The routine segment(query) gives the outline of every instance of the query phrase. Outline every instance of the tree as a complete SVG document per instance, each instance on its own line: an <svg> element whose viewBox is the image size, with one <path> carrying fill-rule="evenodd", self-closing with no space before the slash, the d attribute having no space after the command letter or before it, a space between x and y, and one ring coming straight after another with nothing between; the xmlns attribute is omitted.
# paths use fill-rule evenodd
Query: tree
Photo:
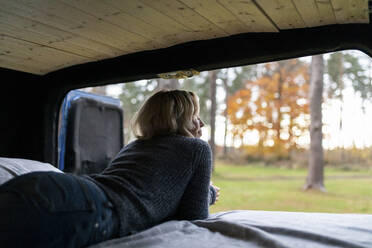
<svg viewBox="0 0 372 248"><path fill-rule="evenodd" d="M278 156L282 156L285 150L296 148L297 144L297 138L306 130L306 116L308 112L307 91L308 93L308 81L307 64L297 59L269 63L262 65L260 69L261 73L255 81L246 82L245 88L238 91L229 99L228 112L229 118L233 127L232 131L234 135L239 136L241 140L247 132L257 131L258 135L258 151L262 156L264 147L272 147L272 149Z"/></svg>
<svg viewBox="0 0 372 248"><path fill-rule="evenodd" d="M352 51L343 51L330 54L326 66L326 71L329 77L328 83L326 84L328 96L331 99L335 99L339 101L340 105L339 130L339 147L341 151L340 156L341 161L345 161L345 152L343 138L343 121L344 89L350 87L354 88L354 92L362 98L362 109L364 112L364 102L371 99L372 93L372 88L369 76L364 72L367 71L360 63L360 55L359 55Z"/></svg>
<svg viewBox="0 0 372 248"><path fill-rule="evenodd" d="M338 52L332 53L327 61L327 73L329 76L330 81L328 87L328 97L338 99L342 102L343 97L343 93L342 91L345 87L345 83L344 83L346 79L350 80L352 86L355 92L358 93L363 100L368 100L372 95L372 87L369 75L365 74L366 69L360 64L359 57L355 53L349 52Z"/></svg>
<svg viewBox="0 0 372 248"><path fill-rule="evenodd" d="M219 72L218 76L222 81L225 94L224 102L225 108L223 114L225 120L225 124L223 148L223 155L226 159L227 155L227 132L228 132L227 128L229 124L228 108L229 102L229 98L239 90L242 88L246 81L252 81L256 76L257 69L257 65L251 65L247 66L239 67L224 69Z"/></svg>
<svg viewBox="0 0 372 248"><path fill-rule="evenodd" d="M230 96L228 90L228 74L226 69L225 75L222 78L223 85L225 92L225 110L223 111L224 119L225 119L224 132L223 151L223 157L226 158L227 156L227 138L228 116L227 112L228 106L228 100Z"/></svg>
<svg viewBox="0 0 372 248"><path fill-rule="evenodd" d="M215 142L215 138L216 118L216 113L217 105L216 94L217 82L216 84L217 76L217 71L213 70L209 72L210 92L211 107L210 110L210 124L211 128L210 137L210 144L212 152L212 162L214 165L216 155Z"/></svg>
<svg viewBox="0 0 372 248"><path fill-rule="evenodd" d="M322 191L325 191L324 182L324 163L323 158L322 135L322 108L321 110L323 96L323 80L324 68L323 55L317 55L312 57L311 65L310 80L310 114L311 118L310 129L310 141L309 162L308 173L305 186L303 187L306 189L314 189Z"/></svg>
<svg viewBox="0 0 372 248"><path fill-rule="evenodd" d="M372 61L370 57L367 58L369 62L367 67L366 65L365 68L360 64L358 56L354 56L349 59L348 60L351 65L351 69L349 70L353 73L350 76L350 80L352 80L352 83L354 91L359 94L363 101L372 101ZM365 111L364 106L364 104L362 107L364 112ZM348 53L347 57L348 59L350 55Z"/></svg>

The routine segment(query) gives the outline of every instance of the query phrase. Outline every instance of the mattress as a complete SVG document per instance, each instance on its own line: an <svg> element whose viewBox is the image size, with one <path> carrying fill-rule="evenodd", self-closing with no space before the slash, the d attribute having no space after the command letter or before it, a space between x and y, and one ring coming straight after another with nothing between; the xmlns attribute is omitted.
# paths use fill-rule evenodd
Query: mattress
<svg viewBox="0 0 372 248"><path fill-rule="evenodd" d="M329 248L333 247L354 248L372 248L372 215L362 214L305 213L299 212L235 210L213 214L207 220L189 221L169 221L153 227L147 230L126 237L109 240L89 247L92 248L123 248L130 247L143 248L152 247L173 248L200 247L204 248L221 247L249 247L288 248Z"/></svg>
<svg viewBox="0 0 372 248"><path fill-rule="evenodd" d="M28 159L14 158L0 157L0 185L9 180L17 176L27 173L37 171L48 171L63 172L50 164Z"/></svg>

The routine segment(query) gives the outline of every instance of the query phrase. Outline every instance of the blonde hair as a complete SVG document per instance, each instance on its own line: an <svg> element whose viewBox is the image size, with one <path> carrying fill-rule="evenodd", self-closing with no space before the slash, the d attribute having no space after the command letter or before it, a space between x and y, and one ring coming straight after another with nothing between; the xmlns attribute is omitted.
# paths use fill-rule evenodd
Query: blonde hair
<svg viewBox="0 0 372 248"><path fill-rule="evenodd" d="M132 121L132 129L135 136L140 139L149 139L154 136L168 134L178 134L189 137L194 137L190 130L194 129L193 119L199 114L199 102L196 94L190 91L180 90L160 90L147 99L135 115Z"/></svg>

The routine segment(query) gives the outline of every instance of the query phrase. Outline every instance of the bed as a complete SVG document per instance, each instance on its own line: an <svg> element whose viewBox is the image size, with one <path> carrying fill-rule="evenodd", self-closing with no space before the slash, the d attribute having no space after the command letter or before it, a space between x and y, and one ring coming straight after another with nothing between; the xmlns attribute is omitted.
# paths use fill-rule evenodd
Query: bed
<svg viewBox="0 0 372 248"><path fill-rule="evenodd" d="M259 211L243 210L236 210L212 214L207 220L189 221L169 221L149 229L130 236L107 241L88 247L92 248L121 248L132 247L141 248L156 247L169 248L173 247L182 248L190 247L194 248L199 247L205 248L220 247L241 247L294 248L329 248L333 247L354 248L363 248L372 247L372 215L360 214L303 213L299 212Z"/></svg>
<svg viewBox="0 0 372 248"><path fill-rule="evenodd" d="M89 247L90 248L124 248L129 247L144 248L157 247L168 248L175 247L179 248L198 247L206 248L219 247L239 247L298 248L329 248L333 247L354 248L372 248L372 215L364 214L345 214L290 212L270 211L235 210L211 214L207 220L187 221L170 221L160 224L149 229L126 237L109 240ZM0 157L0 184L16 176L33 171L54 171L64 173L52 165L32 160Z"/></svg>
<svg viewBox="0 0 372 248"><path fill-rule="evenodd" d="M0 157L0 185L13 178L20 175L31 172L38 171L53 171L63 173L63 172L52 165L51 164L29 159L18 158Z"/></svg>

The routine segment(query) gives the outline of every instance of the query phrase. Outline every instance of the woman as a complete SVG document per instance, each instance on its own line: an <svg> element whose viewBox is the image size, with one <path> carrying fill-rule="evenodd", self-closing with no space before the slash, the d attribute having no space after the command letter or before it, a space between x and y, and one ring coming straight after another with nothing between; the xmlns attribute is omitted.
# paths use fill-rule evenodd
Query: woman
<svg viewBox="0 0 372 248"><path fill-rule="evenodd" d="M177 90L168 91L164 90L153 94L143 105L134 118L133 129L137 139L123 148L113 160L104 172L98 175L80 176L50 172L36 172L23 175L9 181L0 187L0 244L12 247L22 246L53 247L80 247L135 233L171 219L190 220L207 218L209 205L213 204L218 197L219 189L210 184L211 168L211 152L208 144L200 139L203 123L199 117L199 105L197 96L192 92Z"/></svg>

